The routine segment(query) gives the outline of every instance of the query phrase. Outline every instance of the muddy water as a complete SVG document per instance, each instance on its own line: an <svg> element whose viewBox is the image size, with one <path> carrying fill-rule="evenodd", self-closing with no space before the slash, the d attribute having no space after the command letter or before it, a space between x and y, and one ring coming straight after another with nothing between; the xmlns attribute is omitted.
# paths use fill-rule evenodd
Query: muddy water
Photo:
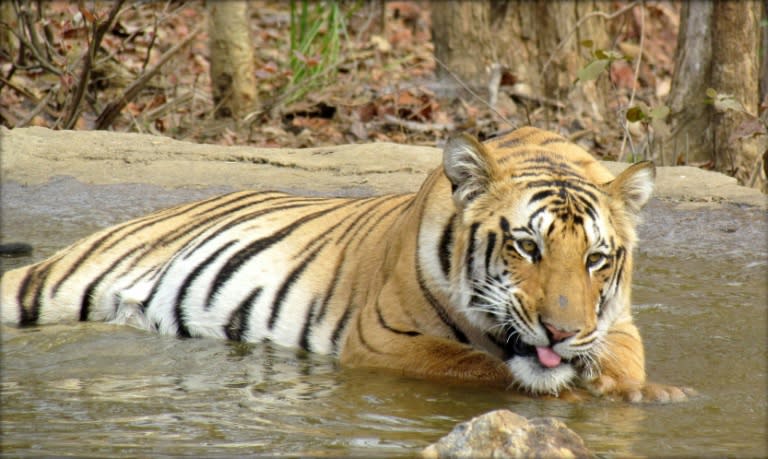
<svg viewBox="0 0 768 459"><path fill-rule="evenodd" d="M640 233L644 241L638 255L634 296L637 320L646 339L650 378L696 388L703 395L686 403L663 406L632 405L605 401L571 402L533 400L502 392L434 384L379 373L339 369L332 360L265 345L246 345L203 339L181 340L103 324L16 329L2 326L2 451L17 456L239 456L251 454L305 456L409 456L450 430L454 424L495 408L508 408L526 416L554 416L566 422L602 457L653 456L766 456L766 393L768 230L764 211L727 205L714 210L656 200L648 206ZM26 187L4 182L2 192L2 240L31 242L36 249L32 258L3 260L4 269L46 257L55 250L99 228L168 205L207 196L221 190L167 191L145 186L84 186L70 179L60 179L43 186Z"/></svg>

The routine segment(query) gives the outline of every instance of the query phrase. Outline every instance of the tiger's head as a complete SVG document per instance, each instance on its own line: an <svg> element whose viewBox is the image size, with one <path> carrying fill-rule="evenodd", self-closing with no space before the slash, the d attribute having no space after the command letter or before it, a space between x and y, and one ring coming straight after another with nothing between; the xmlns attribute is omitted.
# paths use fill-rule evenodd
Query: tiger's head
<svg viewBox="0 0 768 459"><path fill-rule="evenodd" d="M638 213L651 196L655 171L651 162L635 164L614 179L601 165L582 149L551 133L531 129L525 142L500 140L482 145L469 135L450 140L444 151L444 171L451 185L453 202L458 218L451 272L452 302L472 324L503 350L505 361L521 388L536 393L555 393L571 385L579 378L590 379L598 374L601 359L608 358L604 344L609 328L618 321L631 321L629 308L633 250Z"/></svg>

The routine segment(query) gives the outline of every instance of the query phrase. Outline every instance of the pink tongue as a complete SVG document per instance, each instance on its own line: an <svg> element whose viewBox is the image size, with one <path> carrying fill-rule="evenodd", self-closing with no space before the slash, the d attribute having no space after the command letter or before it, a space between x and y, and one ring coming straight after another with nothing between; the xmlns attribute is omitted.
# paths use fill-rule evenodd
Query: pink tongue
<svg viewBox="0 0 768 459"><path fill-rule="evenodd" d="M561 362L562 358L549 347L536 347L537 354L539 360L542 365L548 368L552 368L558 366Z"/></svg>

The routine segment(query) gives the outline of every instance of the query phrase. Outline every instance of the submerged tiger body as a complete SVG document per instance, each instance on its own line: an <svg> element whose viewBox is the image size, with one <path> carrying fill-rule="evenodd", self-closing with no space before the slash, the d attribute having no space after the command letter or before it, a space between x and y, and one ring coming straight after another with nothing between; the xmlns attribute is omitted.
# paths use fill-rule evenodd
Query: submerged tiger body
<svg viewBox="0 0 768 459"><path fill-rule="evenodd" d="M615 179L585 151L550 132L527 127L482 144L467 135L450 140L444 151L443 166L431 173L417 193L356 199L301 197L275 192L238 192L164 210L103 230L37 264L7 272L2 279L2 319L23 326L70 321L105 320L183 337L207 336L254 342L268 340L281 345L337 355L343 364L390 369L418 376L467 380L518 388L529 393L558 393L573 386L632 399L663 400L685 398L681 389L646 382L643 346L630 312L630 287L637 215L651 194L654 171L649 163L633 165Z"/></svg>

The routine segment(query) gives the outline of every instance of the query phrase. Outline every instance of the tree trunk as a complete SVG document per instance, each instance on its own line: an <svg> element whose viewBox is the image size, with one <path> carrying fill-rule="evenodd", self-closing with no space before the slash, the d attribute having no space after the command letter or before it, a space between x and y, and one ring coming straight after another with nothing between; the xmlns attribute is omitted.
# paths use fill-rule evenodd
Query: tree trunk
<svg viewBox="0 0 768 459"><path fill-rule="evenodd" d="M762 102L768 107L768 26L765 25L765 21L768 21L768 0L763 0L762 27L761 25L762 33L762 43L761 47L763 51L761 58L761 69L760 73L761 77L760 84L761 91L760 93Z"/></svg>
<svg viewBox="0 0 768 459"><path fill-rule="evenodd" d="M752 148L740 139L734 137L743 123L756 118L758 113L759 93L758 82L760 30L759 26L761 5L758 0L742 1L718 0L715 4L713 15L713 33L714 43L712 57L712 85L719 93L728 94L741 104L745 112L729 110L715 112L712 122L714 129L714 157L716 169L738 177L743 184L742 171L747 172L758 152L747 151Z"/></svg>
<svg viewBox="0 0 768 459"><path fill-rule="evenodd" d="M718 170L736 176L742 184L750 181L766 143L766 135L742 135L747 122L755 122L758 113L760 72L759 51L762 2L758 0L740 1L718 0L713 2L684 2L681 14L681 23L677 46L675 69L668 105L670 109L671 136L663 141L662 164L692 163L697 164L710 162ZM732 101L731 107L742 106L738 110L724 108L722 104L705 104L708 88L713 88L719 96Z"/></svg>
<svg viewBox="0 0 768 459"><path fill-rule="evenodd" d="M589 50L580 46L582 40L591 39L597 48L606 49L610 48L605 17L591 14L599 10L609 14L612 2L598 0L584 1L575 0L548 2L485 0L432 1L432 24L435 55L438 60L438 75L448 81L451 72L476 89L487 87L492 65L499 65L507 69L522 90L532 95L562 101L575 114L601 119L606 113L603 99L608 92L607 79L575 84L576 72L587 63Z"/></svg>
<svg viewBox="0 0 768 459"><path fill-rule="evenodd" d="M490 16L490 1L433 1L431 5L432 35L435 48L434 55L447 69L438 64L438 76L448 77L448 69L470 85L483 86L488 78L488 70L491 63L499 61L498 52L491 37L491 27L497 22Z"/></svg>
<svg viewBox="0 0 768 459"><path fill-rule="evenodd" d="M255 68L253 48L250 36L248 7L246 0L236 0L214 1L207 1L209 32L209 49L211 65L210 69L216 118L234 117L238 120L258 106L258 96L255 75Z"/></svg>
<svg viewBox="0 0 768 459"><path fill-rule="evenodd" d="M675 65L670 93L667 102L670 109L670 121L672 128L672 134L662 150L660 159L662 165L673 165L678 163L705 162L711 158L711 153L713 133L710 124L712 107L703 103L706 91L710 84L712 53L712 40L710 27L714 6L713 2L706 1L683 2L677 43Z"/></svg>

